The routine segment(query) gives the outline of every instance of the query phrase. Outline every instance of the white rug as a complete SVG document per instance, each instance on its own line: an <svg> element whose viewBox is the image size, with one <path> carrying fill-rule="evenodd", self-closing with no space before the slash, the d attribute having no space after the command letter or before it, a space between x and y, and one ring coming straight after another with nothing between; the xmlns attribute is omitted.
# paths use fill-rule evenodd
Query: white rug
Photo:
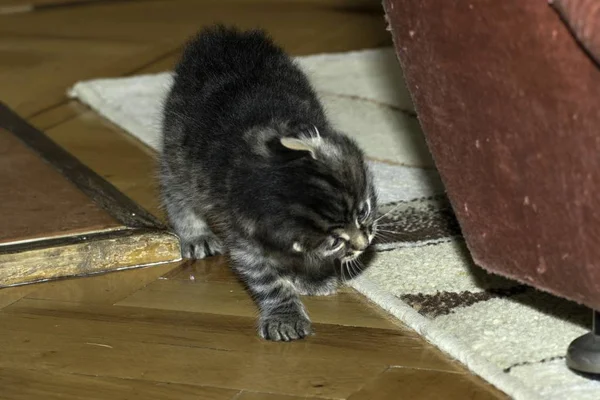
<svg viewBox="0 0 600 400"><path fill-rule="evenodd" d="M298 58L299 65L307 72L335 124L357 140L371 158L384 210L392 212L384 219L387 240L376 244L377 255L370 269L352 284L356 289L424 336L428 340L463 363L470 369L515 399L600 400L600 382L585 379L567 369L564 358L568 344L575 338L589 330L590 312L572 303L492 275L473 265L444 196L443 187L433 165L421 132L393 50L381 49L348 53L310 56ZM159 149L160 106L171 82L171 74L161 74L118 79L103 79L78 83L69 92L70 96L80 100L154 149Z"/></svg>

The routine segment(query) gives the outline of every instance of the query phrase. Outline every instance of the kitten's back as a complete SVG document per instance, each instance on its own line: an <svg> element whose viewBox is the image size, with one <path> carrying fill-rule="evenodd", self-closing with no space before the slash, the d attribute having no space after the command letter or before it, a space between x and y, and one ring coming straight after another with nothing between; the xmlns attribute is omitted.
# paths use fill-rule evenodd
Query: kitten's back
<svg viewBox="0 0 600 400"><path fill-rule="evenodd" d="M180 82L186 84L189 89L194 89L188 85L211 80L230 77L234 78L255 73L267 74L269 70L277 69L283 64L288 64L289 60L281 48L274 44L271 38L263 31L259 30L241 31L233 27L219 25L201 31L198 35L189 41L184 52L181 60L175 70Z"/></svg>

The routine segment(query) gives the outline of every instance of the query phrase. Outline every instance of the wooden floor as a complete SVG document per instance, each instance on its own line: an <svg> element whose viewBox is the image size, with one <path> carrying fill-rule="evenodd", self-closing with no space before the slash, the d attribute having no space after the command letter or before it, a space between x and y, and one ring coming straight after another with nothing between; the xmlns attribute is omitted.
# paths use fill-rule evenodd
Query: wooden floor
<svg viewBox="0 0 600 400"><path fill-rule="evenodd" d="M179 263L0 290L0 399L289 399L493 399L505 397L349 289L334 297L305 299L314 322L317 335L296 343L271 343L260 340L255 333L256 309L220 257L194 263ZM37 3L0 0L0 98L101 175L153 213L160 215L153 176L154 160L152 152L86 108L65 98L66 87L81 79L154 72L171 68L185 39L202 25L218 21L267 28L292 54L343 51L391 44L378 1L360 0L220 0L108 1L41 9L26 13L1 13L3 4Z"/></svg>

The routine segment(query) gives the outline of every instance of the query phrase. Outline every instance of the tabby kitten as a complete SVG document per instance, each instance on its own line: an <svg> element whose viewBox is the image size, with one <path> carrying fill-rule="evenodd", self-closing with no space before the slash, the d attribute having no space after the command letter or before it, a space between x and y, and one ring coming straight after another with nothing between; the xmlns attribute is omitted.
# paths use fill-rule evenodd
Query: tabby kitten
<svg viewBox="0 0 600 400"><path fill-rule="evenodd" d="M203 31L189 42L175 71L174 83L164 105L163 126L163 147L160 159L160 175L162 199L172 226L180 238L184 257L198 259L218 253L228 253L234 270L243 281L260 309L259 333L264 339L285 341L303 338L311 333L311 322L298 295L327 295L335 292L340 280L352 272L352 266L373 240L377 210L377 201L372 178L361 151L353 141L332 127L306 77L288 56L263 31L244 31L218 26Z"/></svg>

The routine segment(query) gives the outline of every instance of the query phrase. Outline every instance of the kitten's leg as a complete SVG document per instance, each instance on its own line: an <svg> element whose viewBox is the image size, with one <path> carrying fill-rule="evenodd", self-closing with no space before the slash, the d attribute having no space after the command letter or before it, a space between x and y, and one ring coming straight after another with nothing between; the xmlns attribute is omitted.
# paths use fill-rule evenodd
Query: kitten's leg
<svg viewBox="0 0 600 400"><path fill-rule="evenodd" d="M326 278L319 280L313 280L307 279L300 277L294 278L294 283L300 295L313 296L327 296L332 295L336 293L339 287L340 282L338 276L334 276Z"/></svg>
<svg viewBox="0 0 600 400"><path fill-rule="evenodd" d="M265 339L276 341L289 341L303 338L311 334L311 322L300 299L296 288L290 279L278 273L277 269L267 260L250 251L239 249L231 249L232 266L245 282L260 310L259 325L259 335Z"/></svg>
<svg viewBox="0 0 600 400"><path fill-rule="evenodd" d="M223 253L223 247L221 242L210 229L206 221L189 208L180 208L167 204L167 211L172 225L180 239L183 258L199 259L218 254Z"/></svg>
<svg viewBox="0 0 600 400"><path fill-rule="evenodd" d="M172 227L180 240L182 256L185 258L200 259L223 252L223 247L220 241L210 229L204 218L194 210L193 204L202 204L196 192L189 187L190 178L186 173L187 169L183 162L178 156L178 150L177 143L166 147L160 163L160 180L162 200ZM176 137L181 134L176 130L167 134Z"/></svg>

